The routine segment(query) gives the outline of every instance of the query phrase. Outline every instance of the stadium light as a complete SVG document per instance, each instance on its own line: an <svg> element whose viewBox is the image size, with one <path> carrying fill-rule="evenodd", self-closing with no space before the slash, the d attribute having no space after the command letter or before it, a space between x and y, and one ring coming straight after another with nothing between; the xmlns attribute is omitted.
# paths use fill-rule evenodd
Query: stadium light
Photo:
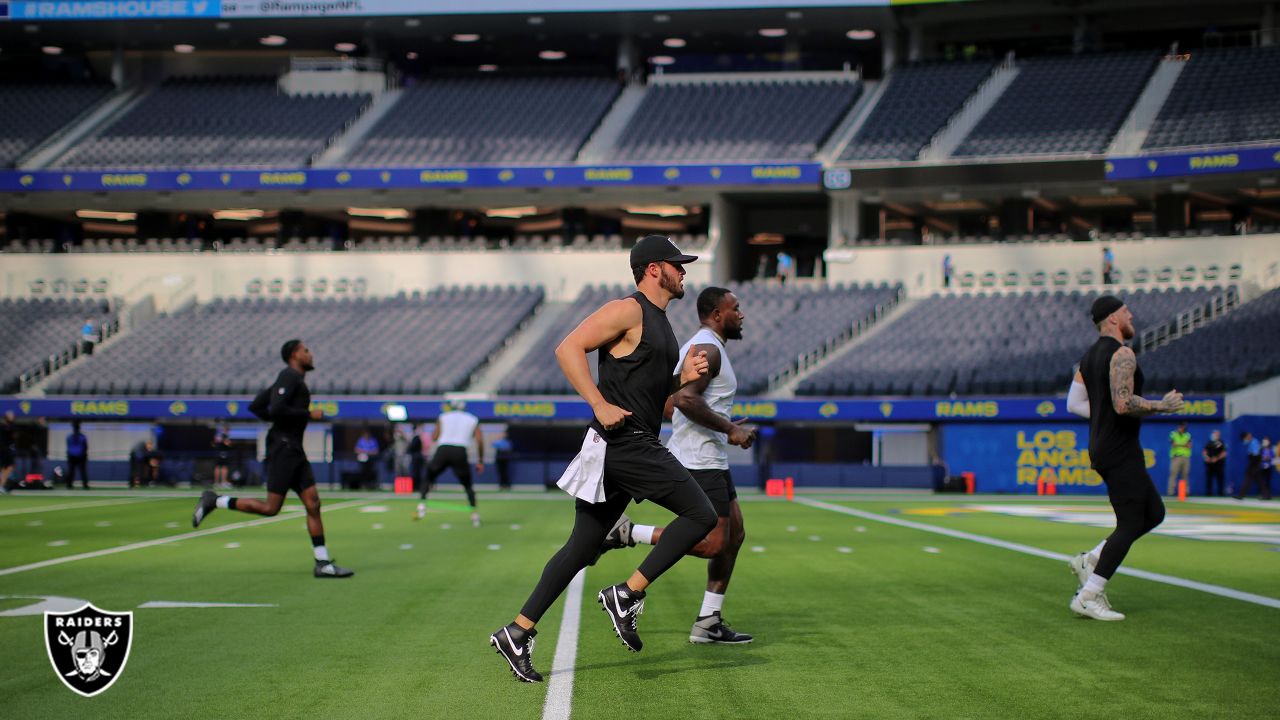
<svg viewBox="0 0 1280 720"><path fill-rule="evenodd" d="M480 39L480 35L475 33L459 33L453 35L452 38L455 42L464 43L470 43L478 41Z"/></svg>
<svg viewBox="0 0 1280 720"><path fill-rule="evenodd" d="M62 54L63 50L61 47L55 46L42 46L42 52L47 55L54 55L54 56Z"/></svg>
<svg viewBox="0 0 1280 720"><path fill-rule="evenodd" d="M407 409L404 405L396 404L389 404L385 406L385 414L388 420L392 422L404 422L408 419Z"/></svg>
<svg viewBox="0 0 1280 720"><path fill-rule="evenodd" d="M411 60L416 60L419 56L417 52L411 51L406 54L406 59Z"/></svg>
<svg viewBox="0 0 1280 720"><path fill-rule="evenodd" d="M762 28L758 30L758 34L763 37L770 38L780 38L786 36L788 31L784 28Z"/></svg>
<svg viewBox="0 0 1280 720"><path fill-rule="evenodd" d="M852 29L846 32L846 36L848 39L860 41L870 40L876 38L876 31L869 29Z"/></svg>
<svg viewBox="0 0 1280 720"><path fill-rule="evenodd" d="M137 213L133 212L99 211L101 210L80 209L76 211L76 216L83 219L104 220L113 220L119 222L132 221L137 219Z"/></svg>
<svg viewBox="0 0 1280 720"><path fill-rule="evenodd" d="M690 212L686 207L677 205L651 205L649 206L627 206L623 209L628 213L633 214L654 215L665 217L687 216Z"/></svg>
<svg viewBox="0 0 1280 720"><path fill-rule="evenodd" d="M350 53L355 51L357 47L356 43L346 42L340 42L335 44L334 49L339 52L346 53Z"/></svg>
<svg viewBox="0 0 1280 720"><path fill-rule="evenodd" d="M178 53L185 54L193 53L195 50L195 46L188 44L177 44L173 46L173 50Z"/></svg>
<svg viewBox="0 0 1280 720"><path fill-rule="evenodd" d="M675 37L668 38L663 41L664 46L675 49L684 48L687 44L686 39Z"/></svg>
<svg viewBox="0 0 1280 720"><path fill-rule="evenodd" d="M496 218L506 218L517 219L532 215L538 214L538 208L531 206L520 206L518 207L496 208L488 209L484 211L487 217Z"/></svg>
<svg viewBox="0 0 1280 720"><path fill-rule="evenodd" d="M227 209L223 210L217 210L212 213L215 220L246 221L254 220L263 218L265 215L264 211L260 209Z"/></svg>
<svg viewBox="0 0 1280 720"><path fill-rule="evenodd" d="M499 67L495 64L483 64L478 67L478 71L483 72L495 72Z"/></svg>
<svg viewBox="0 0 1280 720"><path fill-rule="evenodd" d="M287 39L283 36L273 34L260 38L259 43L265 46L276 47L286 45Z"/></svg>
<svg viewBox="0 0 1280 720"><path fill-rule="evenodd" d="M540 16L531 16L527 18L527 22L529 25L538 26L542 25L544 22L544 18Z"/></svg>
<svg viewBox="0 0 1280 720"><path fill-rule="evenodd" d="M545 50L538 53L539 59L555 61L564 59L567 55L564 51L556 50Z"/></svg>
<svg viewBox="0 0 1280 720"><path fill-rule="evenodd" d="M349 216L380 218L388 220L395 219L407 219L410 215L408 210L403 208L370 208L350 207L346 209Z"/></svg>
<svg viewBox="0 0 1280 720"><path fill-rule="evenodd" d="M649 58L649 62L654 65L665 66L674 64L676 61L674 57L667 55L661 55L657 56L653 56Z"/></svg>

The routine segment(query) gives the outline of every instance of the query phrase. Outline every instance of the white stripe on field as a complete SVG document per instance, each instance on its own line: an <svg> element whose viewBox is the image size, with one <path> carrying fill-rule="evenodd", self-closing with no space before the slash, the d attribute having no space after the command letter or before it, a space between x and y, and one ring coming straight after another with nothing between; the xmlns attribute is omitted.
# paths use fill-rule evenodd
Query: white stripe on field
<svg viewBox="0 0 1280 720"><path fill-rule="evenodd" d="M556 650L544 705L543 720L566 720L570 719L576 657L581 615L582 597L585 580L585 568L573 578L566 591L564 612L556 644Z"/></svg>
<svg viewBox="0 0 1280 720"><path fill-rule="evenodd" d="M1030 546L957 530L894 518L797 496L796 502L812 507L883 523L979 543L1039 557L1061 561L1068 561L1070 556ZM1143 570L1120 567L1118 573L1166 584L1185 588L1264 606L1280 609L1280 599L1245 592L1225 587Z"/></svg>
<svg viewBox="0 0 1280 720"><path fill-rule="evenodd" d="M289 512L273 517L269 517L202 530L146 541L42 561L31 564L0 569L0 576L8 575L86 559L90 559L205 536L247 527L253 527L291 519L296 519L305 515L301 512ZM364 500L354 500L326 507L324 512L330 512L347 507L357 506L369 502Z"/></svg>
<svg viewBox="0 0 1280 720"><path fill-rule="evenodd" d="M159 498L136 498L132 499L104 500L62 504L28 508L20 508L0 510L0 516L6 516L57 511L69 509L89 508L113 505L120 505L151 501Z"/></svg>

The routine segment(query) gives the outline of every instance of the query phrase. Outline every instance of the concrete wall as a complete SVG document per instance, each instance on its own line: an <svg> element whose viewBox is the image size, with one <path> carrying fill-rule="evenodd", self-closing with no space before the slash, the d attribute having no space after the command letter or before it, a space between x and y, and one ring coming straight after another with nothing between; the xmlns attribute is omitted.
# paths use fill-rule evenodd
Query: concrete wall
<svg viewBox="0 0 1280 720"><path fill-rule="evenodd" d="M286 285L297 277L312 281L326 277L331 288L337 279L365 280L368 295L378 296L451 285L543 285L551 301L572 300L587 285L632 283L627 252L530 252L493 252L331 253L253 253L7 254L0 257L0 297L28 297L31 280L44 279L48 285L56 280L107 279L111 296L123 296L141 285L184 285L188 279L196 300L203 303L217 297L242 296L249 281L282 279ZM714 257L704 257L687 267L687 283L709 285Z"/></svg>
<svg viewBox="0 0 1280 720"><path fill-rule="evenodd" d="M828 279L834 282L902 282L911 296L927 295L942 288L942 264L944 256L951 255L957 274L993 271L1000 275L1010 270L1020 271L1024 284L1028 276L1039 269L1051 273L1065 269L1074 276L1081 270L1090 269L1100 279L1102 247L1110 247L1114 251L1116 267L1128 277L1136 268L1145 267L1154 272L1167 265L1177 270L1189 265L1201 267L1216 263L1224 272L1231 264L1240 263L1244 269L1243 283L1269 288L1280 284L1280 235L1253 235L1189 239L1168 239L1113 242L956 245L899 247L858 247L831 249L826 252Z"/></svg>

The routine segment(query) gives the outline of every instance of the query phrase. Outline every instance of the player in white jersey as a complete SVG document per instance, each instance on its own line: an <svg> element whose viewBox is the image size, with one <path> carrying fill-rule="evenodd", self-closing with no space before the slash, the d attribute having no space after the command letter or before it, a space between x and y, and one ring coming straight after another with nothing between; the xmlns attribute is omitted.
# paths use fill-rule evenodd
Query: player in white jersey
<svg viewBox="0 0 1280 720"><path fill-rule="evenodd" d="M432 436L436 449L427 469L427 476L420 489L420 501L415 518L420 520L425 516L427 495L430 487L446 469L451 469L463 487L472 510L471 517L473 526L480 527L480 521L468 458L468 450L474 441L476 453L475 469L477 474L484 473L483 457L484 451L483 437L478 418L465 410L465 401L456 400L449 403L448 409L439 416Z"/></svg>
<svg viewBox="0 0 1280 720"><path fill-rule="evenodd" d="M696 304L702 326L679 351L683 357L692 348L707 353L708 373L671 397L673 432L666 445L671 453L690 473L703 489L717 511L717 526L688 553L708 559L708 580L702 606L688 638L693 643L740 644L751 642L751 635L734 631L721 618L721 608L738 553L745 536L741 511L729 469L726 446L730 444L749 449L756 438L757 429L729 419L737 388L737 379L725 348L726 340L741 339L744 316L734 293L724 288L708 287L700 293ZM640 544L657 544L664 528L634 524L624 514L606 540L606 549Z"/></svg>

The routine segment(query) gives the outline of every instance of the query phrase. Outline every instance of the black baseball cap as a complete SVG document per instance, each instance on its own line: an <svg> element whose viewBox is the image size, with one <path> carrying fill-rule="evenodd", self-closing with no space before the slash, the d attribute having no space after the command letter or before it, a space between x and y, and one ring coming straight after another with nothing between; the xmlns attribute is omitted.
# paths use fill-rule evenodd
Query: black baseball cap
<svg viewBox="0 0 1280 720"><path fill-rule="evenodd" d="M669 237L661 235L651 235L641 238L631 250L630 255L630 267L643 267L653 262L688 263L697 260L697 256L685 254L679 249Z"/></svg>
<svg viewBox="0 0 1280 720"><path fill-rule="evenodd" d="M1095 325L1103 320L1124 306L1124 302L1117 297L1110 295L1105 295L1097 298L1091 306L1091 316Z"/></svg>

